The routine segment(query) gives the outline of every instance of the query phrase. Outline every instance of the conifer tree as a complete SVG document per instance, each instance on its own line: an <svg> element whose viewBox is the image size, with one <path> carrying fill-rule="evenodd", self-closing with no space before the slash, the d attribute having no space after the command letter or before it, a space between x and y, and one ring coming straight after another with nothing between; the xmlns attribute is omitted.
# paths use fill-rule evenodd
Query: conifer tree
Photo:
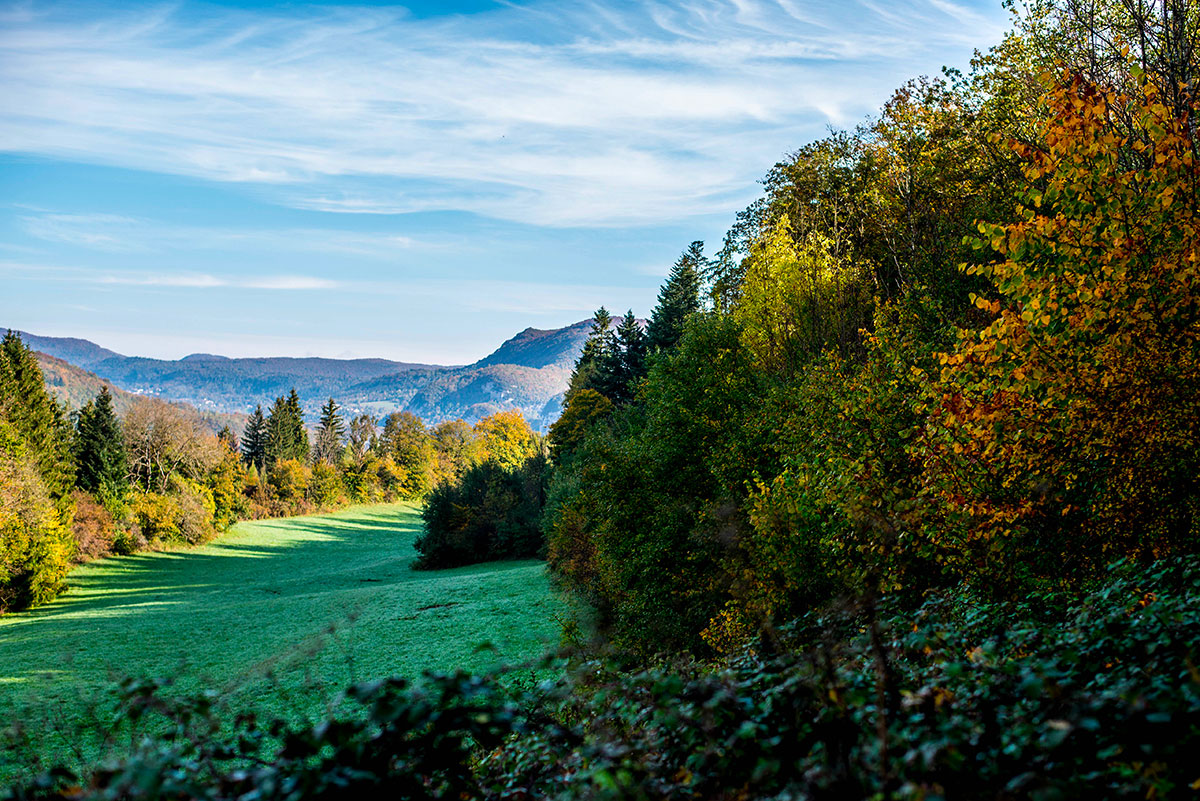
<svg viewBox="0 0 1200 801"><path fill-rule="evenodd" d="M112 406L112 397L106 386L101 388L94 401L89 401L79 412L76 425L75 442L76 482L82 489L110 498L123 498L128 490L128 462L122 428Z"/></svg>
<svg viewBox="0 0 1200 801"><path fill-rule="evenodd" d="M635 384L646 375L646 359L649 341L633 313L630 309L622 319L616 330L616 343L619 354L618 387L617 397L612 399L616 402L627 402L633 399Z"/></svg>
<svg viewBox="0 0 1200 801"><path fill-rule="evenodd" d="M569 403L572 397L580 390L589 388L605 394L605 389L611 390L613 372L618 367L619 355L617 351L616 339L612 331L612 316L602 305L594 314L591 331L570 379L564 402Z"/></svg>
<svg viewBox="0 0 1200 801"><path fill-rule="evenodd" d="M297 391L293 388L287 397L279 396L274 402L265 423L264 436L264 464L268 467L273 466L277 461L286 459L307 460L309 452L309 442Z"/></svg>
<svg viewBox="0 0 1200 801"><path fill-rule="evenodd" d="M238 441L236 436L228 425L224 425L217 435L218 441L224 445L231 453L238 453Z"/></svg>
<svg viewBox="0 0 1200 801"><path fill-rule="evenodd" d="M327 404L322 407L320 423L316 435L314 459L334 465L339 461L343 448L342 440L345 433L345 425L339 413L339 407L331 397Z"/></svg>
<svg viewBox="0 0 1200 801"><path fill-rule="evenodd" d="M666 350L674 347L682 335L686 318L699 310L701 274L706 270L707 260L703 253L704 242L694 240L674 265L658 296L658 303L653 311L647 330L651 350Z"/></svg>
<svg viewBox="0 0 1200 801"><path fill-rule="evenodd" d="M241 450L244 462L260 470L265 465L266 455L266 422L261 405L257 405L255 411L250 416L243 433L241 445Z"/></svg>
<svg viewBox="0 0 1200 801"><path fill-rule="evenodd" d="M9 421L37 463L39 473L51 497L57 500L65 497L75 483L70 441L72 434L71 424L64 411L45 388L42 372L33 353L22 341L17 333L10 330L0 343L0 418Z"/></svg>
<svg viewBox="0 0 1200 801"><path fill-rule="evenodd" d="M290 428L289 438L293 445L292 457L302 461L308 458L310 447L307 430L304 425L303 413L297 391L293 386L287 399L287 406L288 414L287 421Z"/></svg>

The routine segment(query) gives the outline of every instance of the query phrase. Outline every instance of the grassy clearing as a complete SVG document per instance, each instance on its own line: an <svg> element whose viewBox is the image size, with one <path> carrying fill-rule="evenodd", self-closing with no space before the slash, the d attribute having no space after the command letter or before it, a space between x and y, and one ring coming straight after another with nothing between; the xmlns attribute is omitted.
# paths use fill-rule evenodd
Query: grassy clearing
<svg viewBox="0 0 1200 801"><path fill-rule="evenodd" d="M219 688L232 710L247 708L285 716L314 714L348 683L385 675L418 676L423 670L479 669L534 659L557 640L557 606L540 562L495 563L436 572L411 571L421 518L411 505L357 507L334 514L238 524L216 543L197 549L104 559L79 568L70 575L71 590L56 602L28 613L0 618L0 720L21 720L34 731L44 754L69 753L73 734L85 726L91 711L119 676L176 676L179 689Z"/></svg>

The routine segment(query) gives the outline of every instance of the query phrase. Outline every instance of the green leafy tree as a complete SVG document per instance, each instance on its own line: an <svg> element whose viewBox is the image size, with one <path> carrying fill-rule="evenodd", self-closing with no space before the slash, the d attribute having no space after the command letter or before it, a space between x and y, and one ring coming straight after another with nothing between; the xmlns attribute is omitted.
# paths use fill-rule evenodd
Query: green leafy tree
<svg viewBox="0 0 1200 801"><path fill-rule="evenodd" d="M456 419L438 424L433 430L432 435L436 456L435 483L457 482L468 469L483 459L483 447L474 428L462 419Z"/></svg>
<svg viewBox="0 0 1200 801"><path fill-rule="evenodd" d="M495 462L507 469L515 469L521 465L538 451L538 439L519 410L498 412L483 419L474 427L479 438L485 460Z"/></svg>
<svg viewBox="0 0 1200 801"><path fill-rule="evenodd" d="M386 417L379 440L379 449L385 457L390 458L399 469L395 479L398 483L396 489L402 497L413 498L419 497L429 490L433 483L434 451L432 439L422 420L410 412L395 412Z"/></svg>

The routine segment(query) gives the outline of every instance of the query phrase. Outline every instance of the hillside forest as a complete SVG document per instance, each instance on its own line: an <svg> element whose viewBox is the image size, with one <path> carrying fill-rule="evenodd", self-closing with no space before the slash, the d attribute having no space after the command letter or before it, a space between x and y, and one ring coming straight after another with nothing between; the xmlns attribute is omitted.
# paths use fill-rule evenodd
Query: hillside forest
<svg viewBox="0 0 1200 801"><path fill-rule="evenodd" d="M1200 502L1200 152L1196 123L1200 8L1185 2L1036 0L1014 7L1012 30L966 69L905 82L872 119L801 147L767 172L762 196L740 214L718 249L689 244L670 272L646 327L600 308L547 443L505 451L474 429L489 457L438 473L436 429L428 483L410 482L400 419L363 452L394 463L404 481L370 486L426 495L425 568L544 550L550 572L576 613L564 623L562 678L535 685L460 674L356 685L361 714L291 730L277 748L276 731L253 719L215 731L200 699L175 716L178 733L91 777L93 798L125 798L140 770L166 770L164 783L139 797L302 798L374 793L393 797L718 799L1191 798L1200 784L1200 571L1196 563ZM40 401L36 410L9 403L4 468L37 490L26 530L48 532L39 542L69 543L70 476L87 483L66 417ZM223 463L273 503L288 503L291 470L322 486L292 430L285 396L242 439L250 467L227 448ZM135 497L179 497L202 479L184 474L175 484L153 464L136 479ZM339 467L322 467L355 494L352 422ZM21 344L9 340L3 381L21 380ZM71 778L46 782L46 797L64 797ZM125 443L137 443L138 424L125 420Z"/></svg>
<svg viewBox="0 0 1200 801"><path fill-rule="evenodd" d="M135 398L119 417L107 386L71 413L48 392L36 356L12 331L0 343L0 597L0 615L50 601L66 588L65 576L73 564L112 554L126 554L149 548L208 543L237 520L305 514L360 503L420 498L436 484L451 482L482 463L514 464L543 452L542 438L530 429L519 411L496 412L472 426L459 419L429 428L411 412L395 412L380 421L365 413L346 420L332 398L322 407L320 421L310 437L296 391L278 398L265 413L260 406L250 415L240 439L226 426L214 435L206 418L189 407L153 398ZM511 547L524 549L519 555L536 555L541 539L529 535Z"/></svg>

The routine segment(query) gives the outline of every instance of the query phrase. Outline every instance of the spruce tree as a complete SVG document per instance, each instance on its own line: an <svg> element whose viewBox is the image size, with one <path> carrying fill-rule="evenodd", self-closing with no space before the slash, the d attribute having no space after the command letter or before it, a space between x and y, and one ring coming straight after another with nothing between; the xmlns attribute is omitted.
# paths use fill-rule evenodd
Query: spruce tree
<svg viewBox="0 0 1200 801"><path fill-rule="evenodd" d="M217 435L217 439L230 453L238 453L238 441L236 436L233 432L229 425L224 425Z"/></svg>
<svg viewBox="0 0 1200 801"><path fill-rule="evenodd" d="M593 389L605 395L612 391L614 372L619 369L619 355L615 336L612 331L612 317L606 308L602 306L594 314L592 328L570 379L564 402L568 403L577 392L583 389Z"/></svg>
<svg viewBox="0 0 1200 801"><path fill-rule="evenodd" d="M308 459L310 448L307 430L304 424L303 413L297 391L293 386L287 400L288 416L287 420L290 427L289 437L292 444L291 457L303 461Z"/></svg>
<svg viewBox="0 0 1200 801"><path fill-rule="evenodd" d="M631 309L622 319L616 330L617 345L620 355L620 379L621 397L614 400L627 402L633 398L635 384L646 376L646 361L648 346L647 337Z"/></svg>
<svg viewBox="0 0 1200 801"><path fill-rule="evenodd" d="M258 405L248 420L242 436L241 449L244 462L260 470L265 465L266 457L266 422L261 405Z"/></svg>
<svg viewBox="0 0 1200 801"><path fill-rule="evenodd" d="M264 442L263 446L264 454L263 467L271 467L279 460L289 458L293 448L291 427L288 421L289 414L286 399L280 395L273 403L267 416L264 431Z"/></svg>
<svg viewBox="0 0 1200 801"><path fill-rule="evenodd" d="M306 460L309 452L309 444L297 391L293 388L287 397L280 396L276 399L266 420L264 440L264 464L268 467L273 466L278 460L291 459Z"/></svg>
<svg viewBox="0 0 1200 801"><path fill-rule="evenodd" d="M339 408L332 397L321 410L320 424L316 434L315 451L314 456L316 461L322 461L332 464L338 464L343 448L342 440L345 433L345 425L339 413Z"/></svg>
<svg viewBox="0 0 1200 801"><path fill-rule="evenodd" d="M102 387L94 400L88 402L78 414L75 435L76 482L82 489L98 494L104 498L122 499L128 492L128 463L123 432L112 405L112 397L107 387Z"/></svg>
<svg viewBox="0 0 1200 801"><path fill-rule="evenodd" d="M10 330L0 343L0 418L10 423L36 459L39 472L51 497L57 500L66 497L74 484L74 469L71 448L72 428L66 413L45 388L43 374L32 351L24 344L17 333Z"/></svg>
<svg viewBox="0 0 1200 801"><path fill-rule="evenodd" d="M674 265L658 296L658 303L653 311L647 330L651 350L669 350L677 344L683 332L686 319L700 309L700 289L701 275L708 265L703 253L704 242L694 240Z"/></svg>

